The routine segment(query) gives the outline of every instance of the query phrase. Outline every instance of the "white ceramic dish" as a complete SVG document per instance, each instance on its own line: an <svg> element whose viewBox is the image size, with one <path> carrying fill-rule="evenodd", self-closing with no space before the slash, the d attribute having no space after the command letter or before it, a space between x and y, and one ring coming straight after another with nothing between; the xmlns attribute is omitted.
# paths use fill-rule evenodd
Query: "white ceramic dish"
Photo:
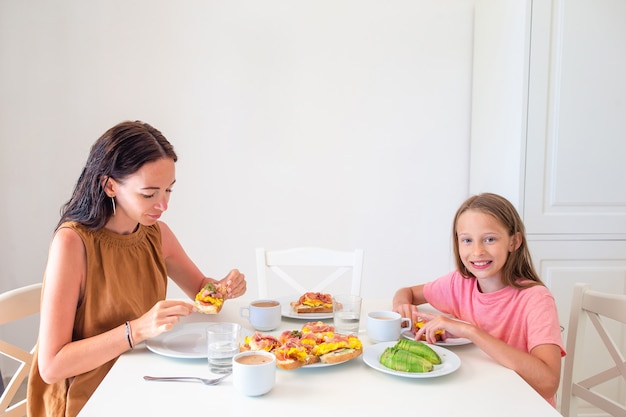
<svg viewBox="0 0 626 417"><path fill-rule="evenodd" d="M384 373L407 378L430 378L437 377L449 374L455 371L460 367L461 361L459 357L449 350L439 346L433 345L428 345L438 353L442 360L442 364L438 365L434 365L434 369L430 372L426 372L422 373L397 371L383 366L379 361L380 357L386 348L394 346L397 342L383 342L372 346L366 347L363 355L363 359L366 364L376 370Z"/></svg>
<svg viewBox="0 0 626 417"><path fill-rule="evenodd" d="M464 338L448 338L444 341L438 341L434 344L441 346L447 347L464 345L472 343L471 340ZM414 335L409 329L402 331L401 335L405 338L410 340L414 340Z"/></svg>
<svg viewBox="0 0 626 417"><path fill-rule="evenodd" d="M281 313L283 317L305 320L310 321L329 319L333 318L333 313L317 313L299 314L294 311L291 306L290 303L294 301L297 301L297 297L287 297L279 298L281 305Z"/></svg>
<svg viewBox="0 0 626 417"><path fill-rule="evenodd" d="M146 341L147 348L153 352L161 355L176 358L186 358L190 359L207 358L208 354L208 350L206 336L206 331L207 323L190 323L175 327L173 330L164 333L152 339Z"/></svg>
<svg viewBox="0 0 626 417"><path fill-rule="evenodd" d="M331 366L339 365L345 363L352 361L350 360L346 361L337 363L331 363L329 364L320 362L304 366L296 369L308 369L321 368ZM352 359L353 360L357 358Z"/></svg>

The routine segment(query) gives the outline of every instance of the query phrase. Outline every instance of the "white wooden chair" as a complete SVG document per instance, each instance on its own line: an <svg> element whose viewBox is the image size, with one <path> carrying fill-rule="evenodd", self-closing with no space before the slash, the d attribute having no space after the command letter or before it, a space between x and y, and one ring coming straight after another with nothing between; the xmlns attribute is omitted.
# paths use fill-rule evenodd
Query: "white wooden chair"
<svg viewBox="0 0 626 417"><path fill-rule="evenodd" d="M622 351L626 342L626 295L603 293L591 290L589 284L577 284L574 289L572 304L570 314L566 348L567 353L564 367L561 412L564 417L578 416L578 400L579 398L613 416L626 417L626 363ZM616 392L615 398L607 394L606 385L604 391L598 387L608 381L618 388L607 392ZM610 357L605 363L590 372L588 368L600 362L599 358L606 355L607 350ZM591 341L595 341L606 349L582 350ZM592 323L595 331L585 331L588 320ZM586 368L581 373L581 367Z"/></svg>
<svg viewBox="0 0 626 417"><path fill-rule="evenodd" d="M262 248L256 248L257 277L259 298L268 298L268 270L281 279L293 290L300 295L306 292L322 292L340 278L346 276L351 278L349 294L360 295L363 260L363 249L348 251L343 251L312 247L302 247L282 250L266 250ZM315 279L315 284L311 287L303 285L301 280L294 279L295 274L286 272L287 267L330 267L331 273L325 274L329 271L324 271L325 279Z"/></svg>
<svg viewBox="0 0 626 417"><path fill-rule="evenodd" d="M25 398L18 401L14 401L20 387L29 374L33 358L34 347L28 351L0 339L0 354L8 357L20 363L19 367L6 386L0 397L0 417L21 417L26 416L26 400ZM12 322L31 316L40 312L40 301L42 284L38 283L5 292L0 295L0 326Z"/></svg>

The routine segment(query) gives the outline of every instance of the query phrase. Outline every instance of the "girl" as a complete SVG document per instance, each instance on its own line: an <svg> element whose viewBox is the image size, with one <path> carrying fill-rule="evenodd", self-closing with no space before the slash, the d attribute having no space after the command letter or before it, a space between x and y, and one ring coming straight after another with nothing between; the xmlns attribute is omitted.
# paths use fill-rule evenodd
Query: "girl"
<svg viewBox="0 0 626 417"><path fill-rule="evenodd" d="M168 226L158 219L167 208L175 178L175 164L177 157L172 146L160 132L147 124L139 122L123 122L110 129L94 144L69 202L65 205L50 246L43 286L38 344L28 384L28 413L29 417L48 416L76 416L120 354L132 349L136 344L170 330L182 317L192 313L192 304L181 301L165 300L168 275L192 300L205 283L217 281L206 277L189 258ZM245 277L233 269L221 282L227 286L229 298L238 297L246 291Z"/></svg>
<svg viewBox="0 0 626 417"><path fill-rule="evenodd" d="M560 379L561 357L565 355L554 299L533 268L522 222L517 212L510 202L498 195L487 193L471 197L463 203L456 213L453 224L453 244L457 270L431 282L398 290L393 299L393 310L415 321L426 321L414 338L419 339L424 335L429 343L435 343L435 333L443 329L445 337L458 337L467 338L501 364L515 371L542 396L555 406L555 395ZM437 310L452 317L418 312L417 305L429 303Z"/></svg>

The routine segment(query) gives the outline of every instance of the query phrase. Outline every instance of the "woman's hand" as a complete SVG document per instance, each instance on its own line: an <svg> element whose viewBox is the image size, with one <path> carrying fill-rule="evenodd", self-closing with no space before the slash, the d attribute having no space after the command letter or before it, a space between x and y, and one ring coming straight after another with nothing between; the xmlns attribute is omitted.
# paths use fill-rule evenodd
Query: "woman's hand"
<svg viewBox="0 0 626 417"><path fill-rule="evenodd" d="M236 298L242 295L246 292L247 286L244 274L240 273L237 269L232 269L226 277L219 281L220 284L226 286L227 290L226 298Z"/></svg>
<svg viewBox="0 0 626 417"><path fill-rule="evenodd" d="M134 342L137 343L158 336L163 333L172 329L179 321L180 317L189 316L193 311L193 306L187 302L176 300L163 300L158 302L146 313L136 320L131 321L132 334Z"/></svg>

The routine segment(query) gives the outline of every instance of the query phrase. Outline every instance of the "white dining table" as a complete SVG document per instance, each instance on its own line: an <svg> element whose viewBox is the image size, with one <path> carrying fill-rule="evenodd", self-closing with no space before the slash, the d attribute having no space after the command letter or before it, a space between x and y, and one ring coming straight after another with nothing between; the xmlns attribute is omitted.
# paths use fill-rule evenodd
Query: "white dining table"
<svg viewBox="0 0 626 417"><path fill-rule="evenodd" d="M142 343L120 357L80 413L80 417L107 416L236 416L241 417L283 415L354 415L396 415L508 417L538 417L561 416L554 408L513 371L500 365L472 344L444 347L459 357L461 364L453 373L429 378L409 378L382 372L366 364L362 356L338 365L322 367L305 367L290 371L278 369L274 388L266 395L255 397L242 396L233 386L231 375L215 387L185 382L153 382L144 380L143 375L166 376L190 376L211 377L206 358L178 358L155 353ZM205 322L224 321L241 323L244 335L255 332L246 319L240 317L240 308L249 303L250 299L241 298L227 301L218 315L206 315L195 313L181 321L176 327ZM391 309L391 300L372 300L364 299L359 334L365 353L376 346L367 338L364 316L370 311ZM280 328L269 333L277 336L282 330L299 329L307 320L284 317Z"/></svg>

